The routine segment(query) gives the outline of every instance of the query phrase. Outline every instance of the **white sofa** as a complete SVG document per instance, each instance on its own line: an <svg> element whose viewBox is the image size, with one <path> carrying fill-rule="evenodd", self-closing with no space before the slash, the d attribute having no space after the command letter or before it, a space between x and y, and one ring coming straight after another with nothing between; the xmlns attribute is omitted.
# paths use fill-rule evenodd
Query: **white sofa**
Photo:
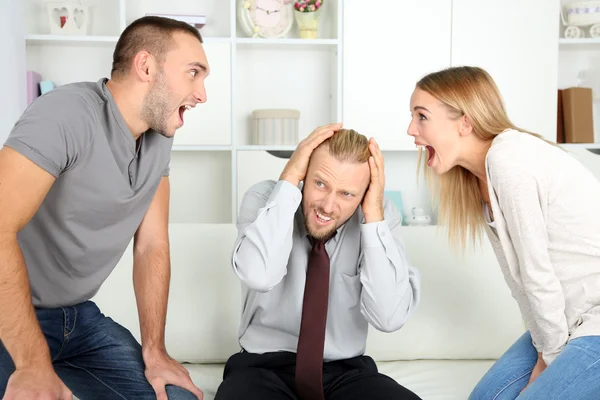
<svg viewBox="0 0 600 400"><path fill-rule="evenodd" d="M486 242L480 249L454 254L448 245L444 232L434 227L403 227L401 232L410 260L422 273L422 301L417 311L401 330L388 334L372 330L368 340L367 353L377 361L381 372L389 375L427 400L465 400L475 384L493 363L525 330L517 307L506 286L490 246ZM172 277L167 320L166 343L169 353L188 368L195 383L204 391L206 400L212 400L222 377L223 365L228 357L239 350L237 339L241 302L239 281L232 271L230 261L232 246L237 232L234 224L170 224L172 268ZM105 314L127 327L139 339L139 328L131 277L132 259L130 247L121 261L94 299Z"/></svg>

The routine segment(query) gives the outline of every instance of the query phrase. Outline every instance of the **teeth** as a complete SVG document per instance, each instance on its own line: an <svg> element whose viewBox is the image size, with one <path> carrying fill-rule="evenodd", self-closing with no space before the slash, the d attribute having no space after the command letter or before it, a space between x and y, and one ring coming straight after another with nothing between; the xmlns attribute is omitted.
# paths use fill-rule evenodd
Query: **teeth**
<svg viewBox="0 0 600 400"><path fill-rule="evenodd" d="M329 217L325 216L317 211L317 216L321 219L325 221L327 221L331 220L331 217Z"/></svg>
<svg viewBox="0 0 600 400"><path fill-rule="evenodd" d="M186 110L190 110L192 107L189 105L185 105Z"/></svg>

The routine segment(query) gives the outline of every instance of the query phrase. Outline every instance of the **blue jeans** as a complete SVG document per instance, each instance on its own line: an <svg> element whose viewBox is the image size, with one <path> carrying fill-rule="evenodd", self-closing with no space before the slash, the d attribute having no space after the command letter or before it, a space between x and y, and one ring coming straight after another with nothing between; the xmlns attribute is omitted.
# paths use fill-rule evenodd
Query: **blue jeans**
<svg viewBox="0 0 600 400"><path fill-rule="evenodd" d="M145 377L144 372L145 368L140 345L128 330L102 314L97 306L91 300L74 306L48 309L36 309L37 318L48 343L53 364L55 371L69 389L81 400L92 400L133 399L137 400L156 399L155 393ZM8 379L15 369L12 359L4 347L0 343L0 398L4 395ZM197 397L188 391L174 386L166 386L169 400L197 400Z"/></svg>
<svg viewBox="0 0 600 400"><path fill-rule="evenodd" d="M531 335L527 332L511 346L484 376L471 393L469 400L531 400L535 399L552 400L597 400L600 395L600 336L587 336L574 339L569 342L558 356L521 395L520 391L527 386L532 371L537 362L538 354L532 343Z"/></svg>

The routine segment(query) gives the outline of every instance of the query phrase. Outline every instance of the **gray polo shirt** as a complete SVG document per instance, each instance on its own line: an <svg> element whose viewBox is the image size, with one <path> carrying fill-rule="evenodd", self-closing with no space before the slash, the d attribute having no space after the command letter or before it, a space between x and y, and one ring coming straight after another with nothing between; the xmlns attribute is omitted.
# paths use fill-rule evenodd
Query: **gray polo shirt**
<svg viewBox="0 0 600 400"><path fill-rule="evenodd" d="M106 85L107 78L96 82L73 83L61 86L35 100L16 123L5 144L19 152L54 176L56 180L37 212L17 237L26 262L34 306L53 307L77 304L93 297L122 256L146 212L163 176L168 175L172 141L153 131L145 132L136 143Z"/></svg>

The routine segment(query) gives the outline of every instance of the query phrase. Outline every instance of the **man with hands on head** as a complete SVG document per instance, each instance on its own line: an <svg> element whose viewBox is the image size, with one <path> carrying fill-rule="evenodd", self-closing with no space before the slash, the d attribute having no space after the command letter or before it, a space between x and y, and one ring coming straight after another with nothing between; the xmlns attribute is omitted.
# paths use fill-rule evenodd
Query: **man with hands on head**
<svg viewBox="0 0 600 400"><path fill-rule="evenodd" d="M341 128L341 124L330 124L318 128L299 144L277 181L263 181L250 188L243 197L238 220L238 235L232 255L233 268L243 286L243 309L238 338L242 349L227 361L222 382L215 400L244 399L298 399L302 400L339 399L420 399L416 395L392 379L379 373L373 359L364 355L369 323L379 330L389 332L400 329L418 305L420 274L408 262L402 243L393 232L401 223L401 216L392 203L384 198L384 160L377 143L352 130Z"/></svg>

